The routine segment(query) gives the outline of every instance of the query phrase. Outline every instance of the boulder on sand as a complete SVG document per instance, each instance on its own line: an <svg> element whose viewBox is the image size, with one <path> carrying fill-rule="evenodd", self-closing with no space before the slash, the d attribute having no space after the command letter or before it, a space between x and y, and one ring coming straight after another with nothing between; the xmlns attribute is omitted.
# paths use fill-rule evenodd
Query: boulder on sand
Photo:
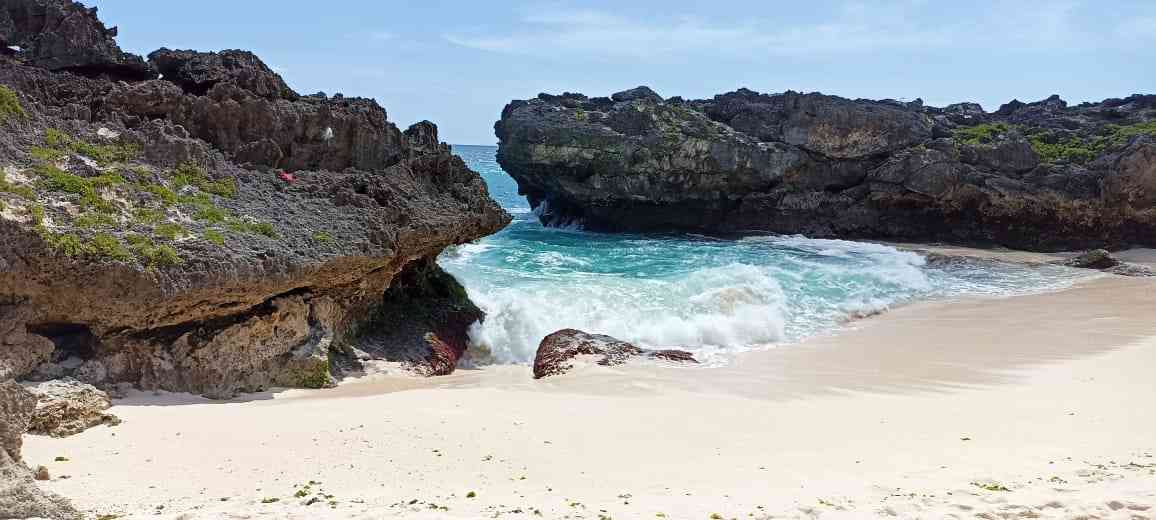
<svg viewBox="0 0 1156 520"><path fill-rule="evenodd" d="M40 490L36 485L33 472L25 464L21 456L22 438L30 423L36 406L37 398L22 386L12 381L0 382L0 519L48 518L61 520L79 519L80 515L64 498Z"/></svg>
<svg viewBox="0 0 1156 520"><path fill-rule="evenodd" d="M573 365L570 361L580 355L599 356L598 364L605 366L619 365L634 357L643 357L688 363L698 363L690 352L678 350L648 350L606 335L591 334L575 329L564 329L546 336L541 342L536 353L533 370L535 379L563 374L572 369Z"/></svg>
<svg viewBox="0 0 1156 520"><path fill-rule="evenodd" d="M47 381L28 388L38 398L29 428L29 433L59 437L66 437L80 433L92 427L103 424L115 425L120 423L120 419L105 411L111 407L111 399L107 393L92 386L72 379Z"/></svg>

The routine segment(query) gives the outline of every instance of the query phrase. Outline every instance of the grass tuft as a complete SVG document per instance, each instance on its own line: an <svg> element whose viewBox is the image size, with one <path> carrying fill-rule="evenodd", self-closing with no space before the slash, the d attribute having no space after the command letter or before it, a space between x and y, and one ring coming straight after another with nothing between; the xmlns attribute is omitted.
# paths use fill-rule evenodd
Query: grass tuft
<svg viewBox="0 0 1156 520"><path fill-rule="evenodd" d="M16 92L5 86L0 86L0 122L3 122L13 117L23 118L25 114Z"/></svg>

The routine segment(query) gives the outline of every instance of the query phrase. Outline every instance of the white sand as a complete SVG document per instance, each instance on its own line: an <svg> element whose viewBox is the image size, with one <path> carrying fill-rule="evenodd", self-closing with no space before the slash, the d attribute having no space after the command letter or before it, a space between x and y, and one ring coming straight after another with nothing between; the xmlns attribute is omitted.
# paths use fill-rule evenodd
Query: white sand
<svg viewBox="0 0 1156 520"><path fill-rule="evenodd" d="M135 396L113 408L125 424L98 428L66 440L27 437L26 458L58 475L48 486L96 513L125 513L134 518L539 518L627 519L644 518L846 518L1156 518L1156 281L1107 277L1058 294L910 306L859 323L840 335L740 356L725 368L687 368L638 364L611 369L592 365L558 378L533 382L527 367L490 367L430 380L393 376L325 391L289 391L224 405L186 396ZM312 505L302 504L319 492L333 495ZM316 481L301 499L292 495L310 480Z"/></svg>

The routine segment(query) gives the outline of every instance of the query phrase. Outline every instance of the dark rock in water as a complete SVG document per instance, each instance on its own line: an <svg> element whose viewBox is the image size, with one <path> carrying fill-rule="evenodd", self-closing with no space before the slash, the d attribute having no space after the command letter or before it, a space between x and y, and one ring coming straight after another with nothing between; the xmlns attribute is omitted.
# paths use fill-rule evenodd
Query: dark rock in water
<svg viewBox="0 0 1156 520"><path fill-rule="evenodd" d="M607 231L805 234L809 236L998 245L1031 250L1064 250L1156 244L1156 109L1141 96L1070 107L1057 96L1035 103L1012 102L991 114L972 102L940 108L895 101L853 100L813 93L762 94L744 89L703 100L662 99L644 86L606 98L588 98L580 94L548 95L508 104L494 128L500 141L498 162L514 177L544 223Z"/></svg>
<svg viewBox="0 0 1156 520"><path fill-rule="evenodd" d="M1122 262L1105 250L1099 249L1085 252L1073 258L1056 263L1067 266L1078 268L1100 270L1106 272L1123 276L1142 277L1156 276L1152 269L1146 266Z"/></svg>
<svg viewBox="0 0 1156 520"><path fill-rule="evenodd" d="M253 53L241 50L227 50L219 52L199 52L187 50L171 50L163 48L149 54L148 58L151 65L162 74L164 80L174 83L181 87L185 92L202 96L215 86L222 83L229 83L256 96L267 99L295 99L299 96L286 85L282 78L267 66Z"/></svg>
<svg viewBox="0 0 1156 520"><path fill-rule="evenodd" d="M87 76L129 80L141 80L153 78L157 75L142 58L134 54L123 52L115 42L117 28L107 29L96 16L97 10L69 0L5 0L0 6L0 48L19 47L18 57L29 65L62 72L67 71Z"/></svg>
<svg viewBox="0 0 1156 520"><path fill-rule="evenodd" d="M22 110L0 114L0 372L0 377L72 378L104 389L128 382L141 388L193 392L220 399L273 387L324 387L332 384L369 322L387 307L394 323L410 323L407 333L436 340L421 342L434 374L451 372L464 344L465 329L481 315L460 292L448 299L434 292L391 291L395 281L430 280L430 286L449 287L451 279L432 264L444 248L471 241L501 229L511 218L489 197L484 181L438 139L437 126L425 121L404 132L386 119L386 112L371 99L298 97L254 55L238 51L210 54L166 50L153 56L172 76L129 84L99 75L85 77L22 64L0 64L0 87L14 94ZM80 9L64 0L20 0L31 9ZM374 344L385 358L392 345Z"/></svg>
<svg viewBox="0 0 1156 520"><path fill-rule="evenodd" d="M54 494L40 490L35 483L35 473L25 465L21 455L22 437L28 427L34 412L37 398L14 381L0 382L0 518L22 519L27 518L50 518L56 520L69 520L82 518L68 501Z"/></svg>
<svg viewBox="0 0 1156 520"><path fill-rule="evenodd" d="M1115 267L1122 263L1110 254L1108 251L1101 249L1096 249L1081 254L1065 262L1065 265L1073 267L1089 269L1107 269Z"/></svg>
<svg viewBox="0 0 1156 520"><path fill-rule="evenodd" d="M563 374L574 368L570 360L581 355L601 356L597 364L607 366L619 365L634 357L646 357L686 363L698 363L691 353L678 350L647 350L609 336L590 334L574 329L564 329L546 336L541 342L536 353L533 369L534 379Z"/></svg>
<svg viewBox="0 0 1156 520"><path fill-rule="evenodd" d="M121 424L119 418L105 411L113 405L108 394L90 385L69 379L44 382L28 388L37 399L36 407L28 429L29 433L57 437L65 437L77 434L97 425L114 425Z"/></svg>

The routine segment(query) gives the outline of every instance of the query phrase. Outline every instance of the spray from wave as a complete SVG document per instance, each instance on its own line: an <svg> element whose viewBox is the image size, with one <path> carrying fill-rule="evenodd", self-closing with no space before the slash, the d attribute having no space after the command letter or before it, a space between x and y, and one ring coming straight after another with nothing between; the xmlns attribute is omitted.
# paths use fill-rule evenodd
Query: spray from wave
<svg viewBox="0 0 1156 520"><path fill-rule="evenodd" d="M501 364L531 362L541 338L562 328L575 328L605 334L652 347L678 347L708 361L727 353L798 340L833 329L849 319L879 313L898 305L920 299L974 295L996 296L1054 289L1070 283L1082 275L1059 267L967 263L930 266L922 255L879 244L788 236L758 237L730 240L685 235L675 236L614 235L583 232L577 224L565 229L543 227L509 177L493 163L493 147L456 147L469 164L483 174L494 197L515 215L512 225L483 241L450 249L441 258L442 265L466 286L472 299L487 313L486 320L472 327L471 338L477 349Z"/></svg>

